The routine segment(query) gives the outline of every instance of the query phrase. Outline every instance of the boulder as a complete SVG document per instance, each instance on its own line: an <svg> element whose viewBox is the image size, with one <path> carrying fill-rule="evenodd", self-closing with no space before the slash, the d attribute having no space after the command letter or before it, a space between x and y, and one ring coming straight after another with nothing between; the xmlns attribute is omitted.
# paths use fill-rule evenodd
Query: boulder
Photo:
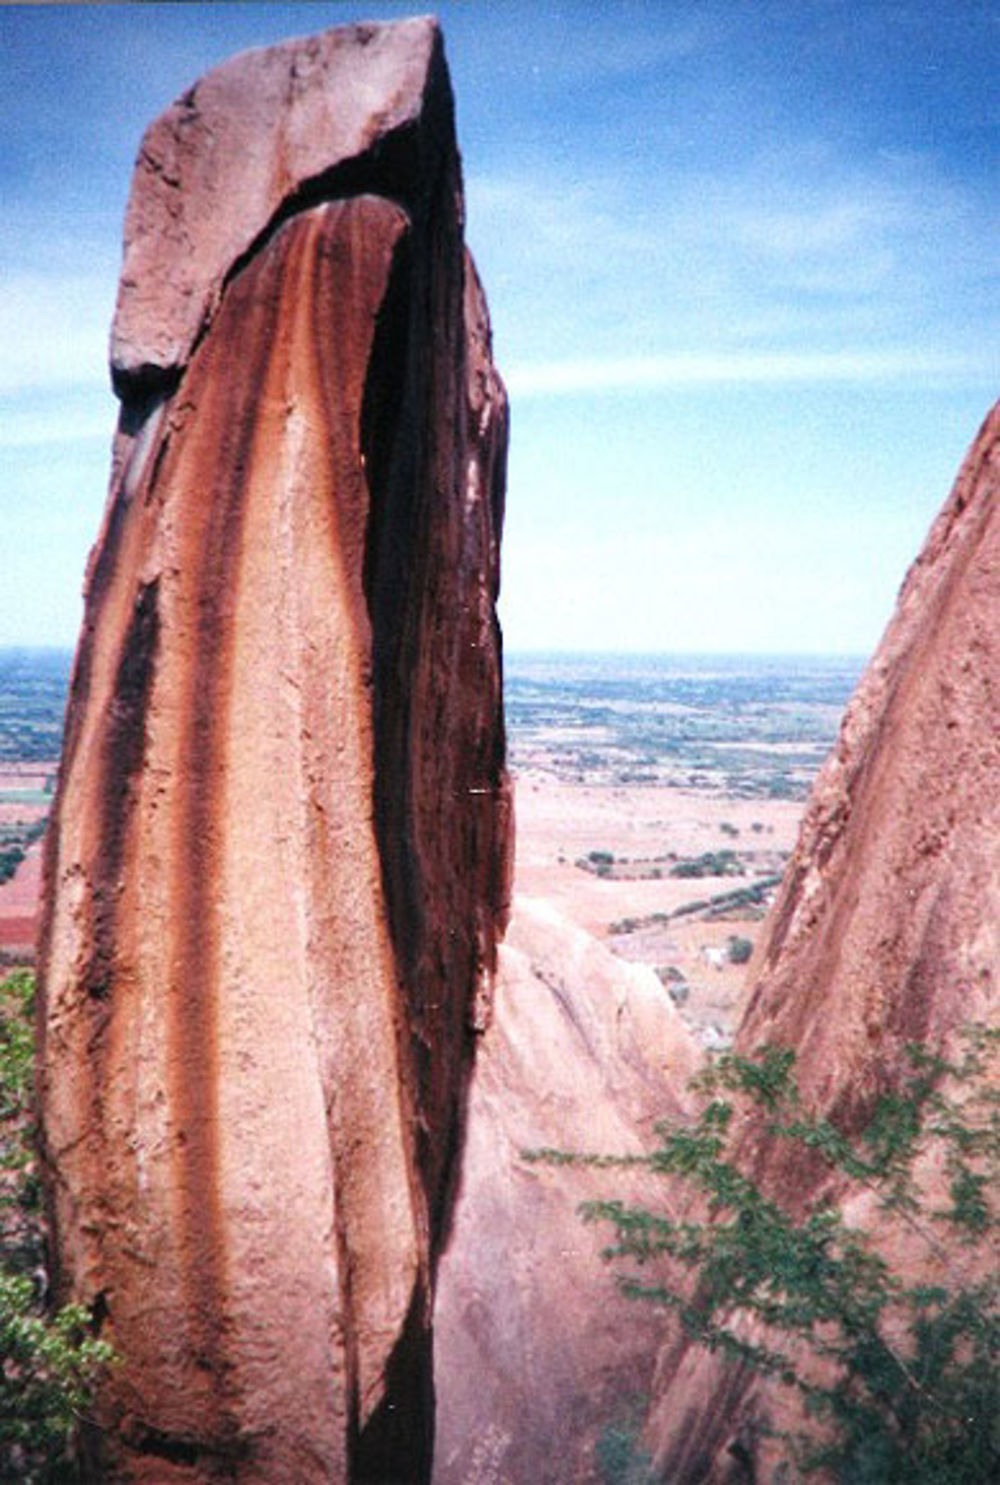
<svg viewBox="0 0 1000 1485"><path fill-rule="evenodd" d="M338 32L244 56L208 75L146 133L134 178L112 358L122 409L104 526L90 564L55 813L48 833L40 983L40 1089L57 1294L87 1303L121 1357L100 1394L87 1477L151 1482L422 1481L429 1475L433 1420L430 1362L430 1281L448 1206L477 1025L484 1015L508 899L509 817L495 604L506 441L506 397L491 363L485 301L463 248L460 174L440 34L428 20Z"/></svg>
<svg viewBox="0 0 1000 1485"><path fill-rule="evenodd" d="M660 1203L663 1185L646 1172L529 1164L524 1152L541 1149L634 1155L648 1146L653 1121L680 1114L699 1053L653 969L624 961L540 900L518 898L501 955L493 1019L483 1037L470 1092L460 1189L450 1239L439 1270L435 1314L435 1381L438 1425L434 1485L574 1485L602 1479L596 1451L612 1431L629 1432L648 1395L663 1328L662 1314L623 1298L599 1256L609 1232L583 1223L577 1209L583 1199L601 1196Z"/></svg>

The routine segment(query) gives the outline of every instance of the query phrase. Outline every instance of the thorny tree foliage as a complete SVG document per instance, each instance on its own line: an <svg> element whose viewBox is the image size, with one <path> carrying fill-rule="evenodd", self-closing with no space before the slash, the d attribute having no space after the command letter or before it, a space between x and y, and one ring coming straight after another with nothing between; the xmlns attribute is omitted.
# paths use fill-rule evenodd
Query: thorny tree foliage
<svg viewBox="0 0 1000 1485"><path fill-rule="evenodd" d="M679 1220L616 1200L590 1201L581 1208L585 1221L611 1224L616 1238L604 1255L619 1266L618 1283L626 1296L671 1310L696 1343L799 1393L807 1422L799 1433L783 1435L786 1480L819 1471L849 1485L983 1485L1000 1480L1000 1030L969 1029L960 1058L953 1063L915 1046L908 1049L909 1069L899 1089L881 1099L862 1137L854 1142L806 1108L794 1081L794 1053L767 1047L753 1059L725 1053L694 1083L703 1105L694 1123L657 1125L658 1147L645 1156L617 1158L536 1151L527 1158L605 1166L637 1165L682 1181L702 1198L705 1220ZM760 1133L813 1153L827 1167L842 1204L826 1199L795 1215L746 1172L737 1133L749 1113ZM844 1217L847 1199L866 1194L879 1238ZM905 1274L894 1272L882 1254L905 1247Z"/></svg>

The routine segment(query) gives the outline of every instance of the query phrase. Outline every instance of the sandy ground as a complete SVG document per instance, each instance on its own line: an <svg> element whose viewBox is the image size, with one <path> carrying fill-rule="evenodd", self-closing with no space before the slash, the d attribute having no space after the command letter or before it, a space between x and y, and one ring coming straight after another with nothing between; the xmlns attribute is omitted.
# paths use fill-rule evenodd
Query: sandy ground
<svg viewBox="0 0 1000 1485"><path fill-rule="evenodd" d="M602 939L624 957L650 964L664 972L672 965L688 990L675 988L683 1015L709 1045L725 1045L738 1017L746 969L730 963L725 952L731 934L756 942L761 920L747 916L715 922L680 920L627 934L610 934L612 925L625 919L672 912L685 903L754 882L752 862L745 877L643 880L602 878L574 864L594 849L634 862L673 853L687 857L725 849L761 853L761 861L793 848L803 807L800 802L781 800L729 800L672 788L568 783L527 768L516 777L516 892L549 899L566 916Z"/></svg>
<svg viewBox="0 0 1000 1485"><path fill-rule="evenodd" d="M0 791L7 789L44 789L47 780L57 772L59 760L43 761L5 762L0 764Z"/></svg>

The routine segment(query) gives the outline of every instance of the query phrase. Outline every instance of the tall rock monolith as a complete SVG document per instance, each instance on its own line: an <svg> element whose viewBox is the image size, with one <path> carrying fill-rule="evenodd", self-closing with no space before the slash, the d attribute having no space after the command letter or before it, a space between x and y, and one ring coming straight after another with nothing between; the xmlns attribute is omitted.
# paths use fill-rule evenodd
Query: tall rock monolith
<svg viewBox="0 0 1000 1485"><path fill-rule="evenodd" d="M90 1449L92 1477L147 1482L421 1481L429 1476L433 1411L430 1369L431 1280L448 1208L474 1042L507 909L509 816L495 607L506 444L506 397L492 364L485 301L464 246L461 178L441 36L432 20L336 30L235 58L198 82L146 131L134 173L112 345L112 379L122 405L104 524L90 562L58 795L49 837L41 968L40 1086L57 1293L86 1302L121 1358L102 1388Z"/></svg>
<svg viewBox="0 0 1000 1485"><path fill-rule="evenodd" d="M782 889L751 966L751 989L736 1048L750 1055L766 1043L795 1050L798 1083L812 1106L851 1138L863 1131L879 1096L899 1082L910 1042L948 1054L968 1023L996 1023L1000 1007L1000 403L987 418L901 592L895 613L845 715L837 745L815 784ZM662 1356L650 1429L661 1476L680 1485L772 1478L767 1427L782 1420L780 1391L732 1368L724 1375L716 1358L678 1340ZM787 1145L751 1129L743 1138L759 1178L802 1210L823 1182L824 1196L837 1196L824 1166L796 1161ZM915 1255L886 1235L883 1252L903 1273L910 1272Z"/></svg>

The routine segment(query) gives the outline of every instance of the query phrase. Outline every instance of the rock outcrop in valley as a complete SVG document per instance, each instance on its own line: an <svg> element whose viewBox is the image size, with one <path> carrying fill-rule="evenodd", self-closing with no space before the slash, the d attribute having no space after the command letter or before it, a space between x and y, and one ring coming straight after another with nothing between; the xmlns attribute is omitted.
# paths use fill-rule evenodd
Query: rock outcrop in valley
<svg viewBox="0 0 1000 1485"><path fill-rule="evenodd" d="M627 1426L649 1391L663 1324L662 1315L620 1296L599 1257L608 1231L582 1223L577 1206L588 1197L619 1197L654 1204L662 1184L645 1172L532 1165L523 1152L542 1148L634 1154L645 1148L655 1119L680 1115L699 1049L652 969L625 961L541 900L517 898L507 939L501 947L494 1018L482 1042L469 1098L468 1131L453 1230L440 1270L435 1313L435 1376L438 1422L434 1485L500 1481L574 1485L601 1480L594 1449L604 1432Z"/></svg>

